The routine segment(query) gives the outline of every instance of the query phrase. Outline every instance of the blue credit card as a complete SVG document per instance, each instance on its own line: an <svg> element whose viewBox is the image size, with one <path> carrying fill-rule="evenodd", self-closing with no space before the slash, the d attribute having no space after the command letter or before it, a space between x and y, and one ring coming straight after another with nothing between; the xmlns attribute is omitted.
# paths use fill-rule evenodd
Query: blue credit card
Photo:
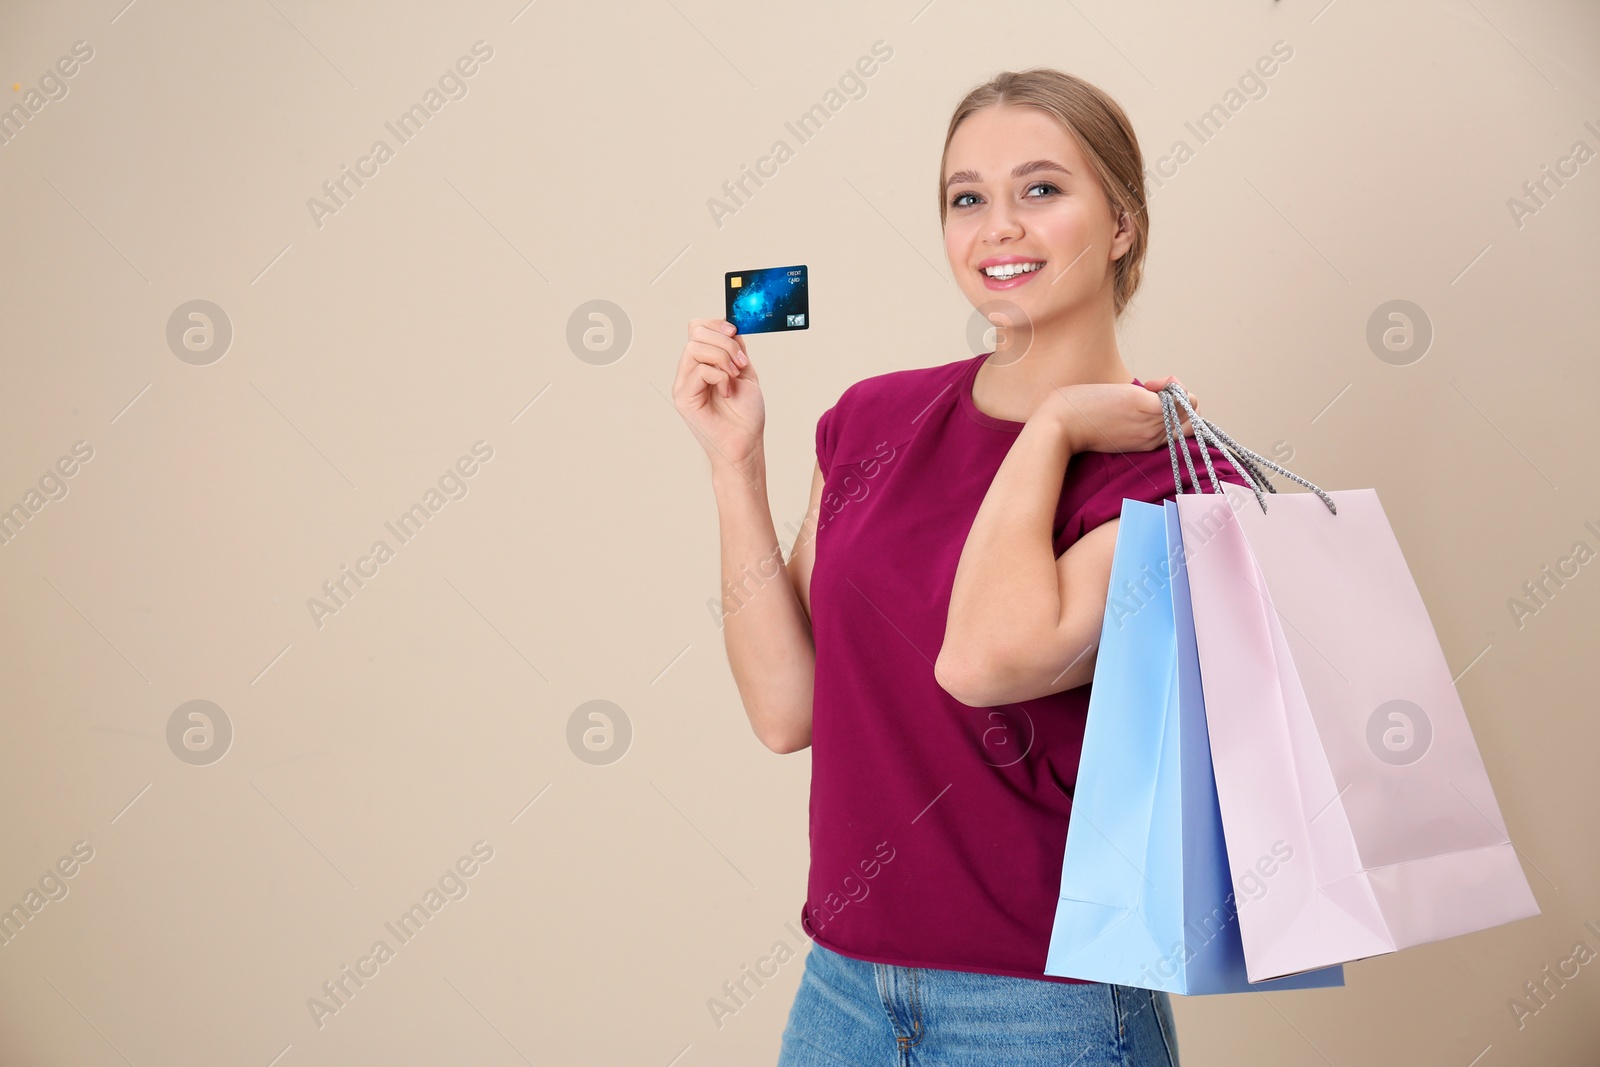
<svg viewBox="0 0 1600 1067"><path fill-rule="evenodd" d="M801 265L729 272L725 276L725 316L740 334L808 329L809 325L808 274L806 265Z"/></svg>

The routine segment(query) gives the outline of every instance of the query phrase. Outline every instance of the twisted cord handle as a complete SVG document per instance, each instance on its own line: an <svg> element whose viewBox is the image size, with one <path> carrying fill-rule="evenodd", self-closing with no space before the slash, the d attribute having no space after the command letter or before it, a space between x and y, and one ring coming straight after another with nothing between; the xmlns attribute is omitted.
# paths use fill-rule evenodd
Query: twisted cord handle
<svg viewBox="0 0 1600 1067"><path fill-rule="evenodd" d="M1183 491L1176 456L1181 451L1190 475L1190 481L1197 493L1201 492L1200 485L1190 453L1186 446L1178 446L1182 439L1181 420L1176 413L1174 395L1163 389L1161 396L1164 425L1167 435L1169 455L1173 466L1176 492L1181 495ZM1214 493L1222 493L1220 482L1207 451L1202 447L1202 459L1211 478ZM1259 487L1265 482L1253 465L1246 476L1259 498ZM1209 425L1203 425L1196 432L1196 439L1204 447L1209 442L1204 432L1209 429ZM1246 469L1228 449L1219 445L1219 449L1242 470ZM1268 491L1275 491L1267 484Z"/></svg>
<svg viewBox="0 0 1600 1067"><path fill-rule="evenodd" d="M1181 495L1183 491L1177 457L1181 451L1190 476L1190 482L1197 493L1201 491L1199 482L1189 450L1185 447L1177 447L1177 441L1182 437L1180 420L1175 411L1175 402L1169 393L1163 389L1160 395L1162 405L1164 425L1177 494ZM1213 490L1216 494L1221 492L1220 484L1212 471Z"/></svg>
<svg viewBox="0 0 1600 1067"><path fill-rule="evenodd" d="M1176 456L1182 450L1196 492L1200 492L1200 485L1187 447L1179 448L1178 441L1181 437L1181 422L1173 406L1174 402L1182 405L1189 417L1215 492L1222 492L1206 446L1210 442L1223 452L1248 481L1264 513L1268 510L1261 490L1277 493L1264 474L1255 464L1259 463L1306 487L1318 495L1333 514L1337 513L1336 504L1320 487L1238 443L1224 431L1199 416L1190 403L1188 397L1176 382L1171 382L1161 392L1164 425L1166 429L1177 493L1183 492Z"/></svg>
<svg viewBox="0 0 1600 1067"><path fill-rule="evenodd" d="M1265 473L1250 460L1237 454L1230 445L1234 444L1229 437L1227 445L1213 437L1212 442L1234 465L1252 486L1275 493L1277 488L1270 484ZM1164 422L1168 431L1169 453L1173 452L1172 445L1179 436L1180 420L1175 412L1176 402L1164 391L1162 395ZM1185 461L1189 466L1192 484L1199 490L1191 459L1185 447ZM1221 434L1220 430L1206 422L1202 432L1208 431L1214 435ZM1177 479L1175 452L1173 459L1177 492L1182 493L1181 483ZM1214 491L1220 491L1214 478ZM1201 442L1205 444L1205 437L1200 437Z"/></svg>

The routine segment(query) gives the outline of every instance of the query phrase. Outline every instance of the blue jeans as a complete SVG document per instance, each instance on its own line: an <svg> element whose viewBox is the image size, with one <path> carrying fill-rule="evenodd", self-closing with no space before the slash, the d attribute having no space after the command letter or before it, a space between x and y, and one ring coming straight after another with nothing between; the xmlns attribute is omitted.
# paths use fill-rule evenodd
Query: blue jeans
<svg viewBox="0 0 1600 1067"><path fill-rule="evenodd" d="M995 1067L1179 1067L1174 1021L1166 992L1102 983L1068 983L943 969L913 968L867 962L839 954L813 941L783 1036L778 1067L906 1067L913 1065L977 1065Z"/></svg>

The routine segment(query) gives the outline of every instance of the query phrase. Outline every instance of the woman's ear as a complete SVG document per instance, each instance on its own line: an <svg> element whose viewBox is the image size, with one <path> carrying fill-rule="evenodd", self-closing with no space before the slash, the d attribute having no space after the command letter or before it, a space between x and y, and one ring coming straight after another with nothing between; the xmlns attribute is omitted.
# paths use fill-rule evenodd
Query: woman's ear
<svg viewBox="0 0 1600 1067"><path fill-rule="evenodd" d="M1117 219L1117 226L1112 237L1112 245L1115 246L1119 240L1125 240L1124 247L1112 257L1114 262L1130 251L1137 235L1128 212L1124 210L1119 212Z"/></svg>

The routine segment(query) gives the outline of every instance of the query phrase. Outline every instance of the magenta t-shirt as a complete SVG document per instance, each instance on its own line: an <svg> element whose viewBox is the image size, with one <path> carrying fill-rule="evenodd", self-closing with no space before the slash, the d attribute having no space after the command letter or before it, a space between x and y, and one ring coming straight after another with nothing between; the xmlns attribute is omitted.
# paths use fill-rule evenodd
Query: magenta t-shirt
<svg viewBox="0 0 1600 1067"><path fill-rule="evenodd" d="M815 448L825 479L809 593L816 653L810 803L810 873L801 924L814 940L841 954L872 962L1070 981L1043 973L1060 887L1068 823L1089 700L1090 685L1013 705L975 709L950 696L935 680L954 576L967 534L995 474L1024 425L979 412L970 390L986 354L941 365L890 372L854 383L818 421ZM1147 453L1076 453L1068 464L1053 527L1057 558L1089 530L1120 515L1124 497L1155 503L1175 495L1170 453L1165 445ZM1209 448L1219 479L1248 485L1218 448ZM1212 491L1197 442L1185 439L1205 491ZM1194 491L1181 461L1185 492Z"/></svg>

